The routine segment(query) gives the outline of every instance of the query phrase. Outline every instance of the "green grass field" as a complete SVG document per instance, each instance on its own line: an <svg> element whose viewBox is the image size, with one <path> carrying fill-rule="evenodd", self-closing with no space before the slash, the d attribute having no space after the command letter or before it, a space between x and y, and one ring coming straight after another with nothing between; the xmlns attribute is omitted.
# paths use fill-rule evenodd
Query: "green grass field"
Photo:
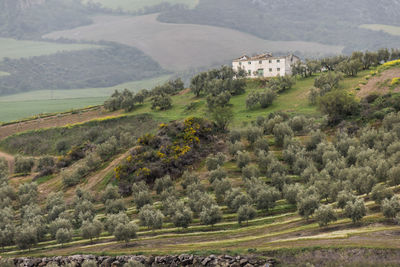
<svg viewBox="0 0 400 267"><path fill-rule="evenodd" d="M0 102L0 122L7 122L30 117L38 114L49 113L53 113L67 111L73 109L77 109L95 105L99 105L104 103L105 97L93 97L89 98L76 98L70 99L48 100L24 101L20 101Z"/></svg>
<svg viewBox="0 0 400 267"><path fill-rule="evenodd" d="M368 30L379 31L383 31L389 34L396 36L400 36L400 26L396 26L379 24L364 24L359 26L361 27L359 28L370 29Z"/></svg>
<svg viewBox="0 0 400 267"><path fill-rule="evenodd" d="M105 99L106 99L116 90L122 90L126 88L132 91L137 91L144 88L148 89L164 82L170 78L169 74L153 79L131 82L107 88L93 88L66 90L48 90L36 91L0 97L0 122L8 122L33 116L38 114L60 112L69 110L82 108L93 105L98 105L103 104Z"/></svg>
<svg viewBox="0 0 400 267"><path fill-rule="evenodd" d="M90 2L99 3L104 7L116 10L120 9L127 12L136 12L141 10L145 8L155 6L164 3L168 3L172 5L177 4L182 4L190 8L193 8L197 6L200 0L145 0L147 1L139 0L85 0L86 3Z"/></svg>
<svg viewBox="0 0 400 267"><path fill-rule="evenodd" d="M155 78L130 82L110 87L102 88L88 88L76 89L54 90L43 90L35 91L0 97L0 103L5 102L23 101L34 100L57 100L61 99L82 98L88 98L109 97L115 90L119 90L128 89L135 92L140 90L144 88L148 89L152 88L157 85L161 84L168 80L171 77L169 75L165 75ZM1 106L0 109L1 112Z"/></svg>
<svg viewBox="0 0 400 267"><path fill-rule="evenodd" d="M63 44L48 42L28 41L22 40L18 40L7 38L0 38L0 61L6 58L22 58L52 54L63 51L73 51L87 49L99 48L102 47L97 45L81 44Z"/></svg>

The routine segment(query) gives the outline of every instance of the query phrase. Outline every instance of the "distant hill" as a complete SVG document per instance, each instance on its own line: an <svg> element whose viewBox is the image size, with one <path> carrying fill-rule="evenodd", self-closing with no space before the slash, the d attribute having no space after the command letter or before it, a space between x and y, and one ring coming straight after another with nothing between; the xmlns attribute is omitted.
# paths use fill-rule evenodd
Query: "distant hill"
<svg viewBox="0 0 400 267"><path fill-rule="evenodd" d="M43 34L55 30L67 29L91 23L91 21L88 17L91 12L92 8L87 6L82 5L80 1L74 0L2 0L0 3L0 36L4 37L29 38L39 37Z"/></svg>
<svg viewBox="0 0 400 267"><path fill-rule="evenodd" d="M165 11L158 17L160 21L174 23L203 24L231 28L250 33L265 39L290 41L297 40L318 42L333 45L345 45L347 53L357 49L376 49L380 47L398 47L400 38L381 32L375 32L357 27L362 24L379 24L400 25L398 17L400 10L400 0L388 0L374 1L370 0L346 1L342 0L326 2L322 5L320 1L314 0L305 0L295 1L285 0L281 1L263 0L221 0L217 1L209 0L201 0L198 6L191 10L183 8Z"/></svg>

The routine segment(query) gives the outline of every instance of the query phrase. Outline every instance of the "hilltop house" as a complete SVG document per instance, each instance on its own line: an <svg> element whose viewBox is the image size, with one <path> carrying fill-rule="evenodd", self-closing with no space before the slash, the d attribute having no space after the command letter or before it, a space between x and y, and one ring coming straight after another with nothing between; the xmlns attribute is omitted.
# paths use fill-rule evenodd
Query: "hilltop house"
<svg viewBox="0 0 400 267"><path fill-rule="evenodd" d="M292 65L300 60L297 56L291 55L279 57L273 57L272 54L266 53L267 54L262 54L251 57L245 55L233 61L232 66L235 71L242 69L247 73L247 77L251 78L264 77L272 77L290 75L292 74Z"/></svg>

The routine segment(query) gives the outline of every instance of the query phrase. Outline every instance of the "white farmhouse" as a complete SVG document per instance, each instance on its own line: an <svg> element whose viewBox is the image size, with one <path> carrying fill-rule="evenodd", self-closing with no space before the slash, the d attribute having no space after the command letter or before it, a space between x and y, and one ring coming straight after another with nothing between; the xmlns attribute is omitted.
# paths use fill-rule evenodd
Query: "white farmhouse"
<svg viewBox="0 0 400 267"><path fill-rule="evenodd" d="M272 54L267 53L265 54L258 55L251 57L245 55L239 58L234 60L232 64L233 70L237 71L240 69L244 70L249 78L266 77L272 77L290 75L292 74L292 65L293 65L300 60L297 56L291 55L280 57L273 57Z"/></svg>

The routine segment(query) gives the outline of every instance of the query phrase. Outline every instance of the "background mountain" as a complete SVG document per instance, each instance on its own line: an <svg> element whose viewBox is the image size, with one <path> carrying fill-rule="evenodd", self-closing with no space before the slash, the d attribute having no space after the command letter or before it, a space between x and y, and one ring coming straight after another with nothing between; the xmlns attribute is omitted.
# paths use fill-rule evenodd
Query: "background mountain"
<svg viewBox="0 0 400 267"><path fill-rule="evenodd" d="M230 28L253 34L264 39L275 40L297 40L317 42L333 45L344 45L347 53L357 49L376 49L380 47L394 47L399 45L400 37L392 36L383 32L374 32L358 27L363 24L381 24L400 25L400 20L398 16L400 9L400 1L396 0L367 1L348 1L338 0L321 3L320 1L314 0L288 1L256 0L249 1L243 0L221 0L217 1L207 0L202 0L196 8L191 10L182 8L163 12L159 17L160 21L175 23L187 23L211 25Z"/></svg>

